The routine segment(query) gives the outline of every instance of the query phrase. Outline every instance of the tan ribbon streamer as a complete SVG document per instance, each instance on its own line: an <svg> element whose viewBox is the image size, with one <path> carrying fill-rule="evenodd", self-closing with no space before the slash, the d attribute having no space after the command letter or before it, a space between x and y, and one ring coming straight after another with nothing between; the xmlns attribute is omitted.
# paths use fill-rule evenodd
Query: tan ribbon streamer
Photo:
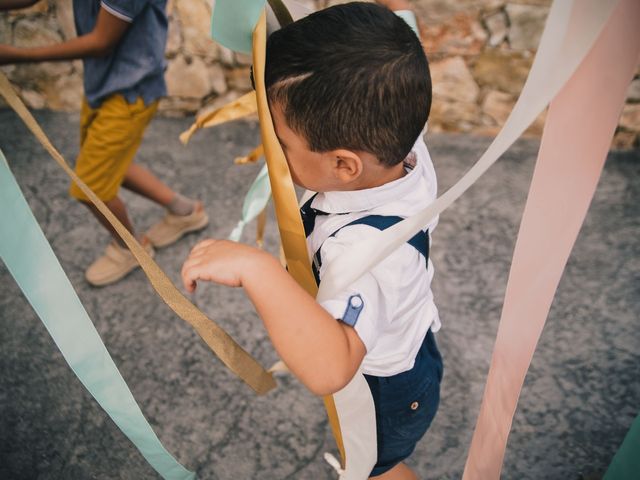
<svg viewBox="0 0 640 480"><path fill-rule="evenodd" d="M264 75L266 48L266 31L264 14L258 23L254 32L254 46L253 51L254 71L257 95L260 126L275 206L279 229L287 261L289 272L308 293L315 296L317 288L312 272L307 251L306 240L298 205L297 198L287 163L276 136L272 122L267 100L264 82Z"/></svg>
<svg viewBox="0 0 640 480"><path fill-rule="evenodd" d="M223 106L208 112L205 112L197 116L196 120L187 131L183 132L179 138L183 144L187 144L193 134L200 128L211 127L227 122L239 119L247 116L256 113L257 109L256 102L256 93L252 91Z"/></svg>
<svg viewBox="0 0 640 480"><path fill-rule="evenodd" d="M276 386L274 379L258 362L245 351L220 327L216 323L209 319L180 292L136 240L103 203L78 177L51 143L36 121L15 93L5 75L0 72L0 93L21 118L29 129L69 177L75 182L113 226L139 263L153 286L160 296L175 313L192 326L223 363L259 394L264 394Z"/></svg>
<svg viewBox="0 0 640 480"><path fill-rule="evenodd" d="M264 155L264 149L262 143L248 154L242 157L237 157L233 160L235 164L242 165L250 163L254 163L258 161L258 159Z"/></svg>
<svg viewBox="0 0 640 480"><path fill-rule="evenodd" d="M253 57L254 79L256 87L259 120L266 160L268 167L278 226L289 272L298 283L311 295L315 297L317 288L311 269L305 236L294 187L286 160L276 136L269 109L264 81L266 52L266 16L264 12L254 30L253 43ZM333 396L324 396L324 402L332 429L344 466L345 458L343 441Z"/></svg>
<svg viewBox="0 0 640 480"><path fill-rule="evenodd" d="M561 276L596 187L624 101L628 85L632 78L640 55L640 2L636 0L621 0L594 46L575 73L552 102L547 118L537 162L515 249L503 310L482 403L463 477L464 480L490 480L499 479L508 436L521 388ZM574 10L574 16L581 17L582 11Z"/></svg>

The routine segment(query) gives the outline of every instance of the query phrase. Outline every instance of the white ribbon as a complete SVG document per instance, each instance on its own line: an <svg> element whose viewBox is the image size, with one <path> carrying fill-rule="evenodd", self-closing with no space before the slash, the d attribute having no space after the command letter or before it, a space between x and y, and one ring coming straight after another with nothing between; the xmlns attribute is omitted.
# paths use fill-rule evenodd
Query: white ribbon
<svg viewBox="0 0 640 480"><path fill-rule="evenodd" d="M319 302L333 297L371 269L414 235L464 193L519 137L548 104L570 77L591 47L607 20L616 2L609 0L580 0L579 20L570 24L570 19L575 0L554 1L551 8L534 63L518 100L501 131L478 161L464 177L433 203L417 214L383 231L372 232L368 239L346 249L342 254L327 265L317 296Z"/></svg>

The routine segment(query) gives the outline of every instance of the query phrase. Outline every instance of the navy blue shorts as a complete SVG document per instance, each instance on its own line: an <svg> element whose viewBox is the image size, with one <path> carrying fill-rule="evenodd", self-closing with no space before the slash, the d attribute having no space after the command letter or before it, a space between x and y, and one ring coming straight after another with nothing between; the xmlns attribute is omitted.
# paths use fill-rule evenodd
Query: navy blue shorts
<svg viewBox="0 0 640 480"><path fill-rule="evenodd" d="M375 476L383 474L411 455L418 441L424 436L432 421L439 405L440 387L443 371L442 359L437 347L433 333L429 330L417 355L414 366L411 370L389 377L380 377L365 375L374 400L376 414L377 446L377 462L369 476Z"/></svg>

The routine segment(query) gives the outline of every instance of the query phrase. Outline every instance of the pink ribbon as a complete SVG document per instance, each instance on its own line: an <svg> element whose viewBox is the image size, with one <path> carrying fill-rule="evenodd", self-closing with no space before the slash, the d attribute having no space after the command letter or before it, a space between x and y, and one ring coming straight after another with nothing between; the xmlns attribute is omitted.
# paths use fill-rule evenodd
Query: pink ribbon
<svg viewBox="0 0 640 480"><path fill-rule="evenodd" d="M561 276L596 187L625 98L627 87L632 78L640 55L640 0L621 0L589 53L568 82L552 102L547 118L537 162L515 249L503 310L479 416L464 471L463 480L490 480L499 478L508 436L521 388Z"/></svg>

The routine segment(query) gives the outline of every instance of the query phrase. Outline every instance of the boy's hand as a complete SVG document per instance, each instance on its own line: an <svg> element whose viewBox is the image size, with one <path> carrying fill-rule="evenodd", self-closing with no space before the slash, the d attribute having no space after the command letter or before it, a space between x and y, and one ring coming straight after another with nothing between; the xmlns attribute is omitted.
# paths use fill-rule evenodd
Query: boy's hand
<svg viewBox="0 0 640 480"><path fill-rule="evenodd" d="M203 280L213 282L233 287L242 287L244 276L248 274L259 258L266 253L255 248L232 241L208 239L195 245L184 264L181 272L183 283L187 291L191 293L195 291L197 280Z"/></svg>

